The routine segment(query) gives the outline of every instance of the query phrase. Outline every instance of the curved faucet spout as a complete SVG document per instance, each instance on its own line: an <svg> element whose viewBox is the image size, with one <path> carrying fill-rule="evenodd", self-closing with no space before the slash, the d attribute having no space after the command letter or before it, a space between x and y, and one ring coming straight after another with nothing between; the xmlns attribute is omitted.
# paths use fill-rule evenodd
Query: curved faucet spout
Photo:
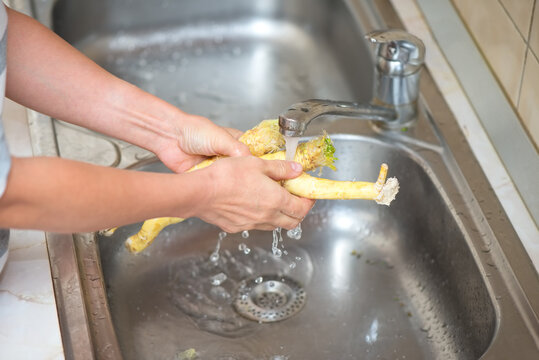
<svg viewBox="0 0 539 360"><path fill-rule="evenodd" d="M279 116L279 124L281 133L286 136L294 136L292 137L302 136L306 128L311 121L316 118L323 115L334 115L358 118L362 120L380 121L390 123L396 120L398 116L395 110L389 108L368 104L361 104L350 102L343 102L327 100L312 99L294 104Z"/></svg>
<svg viewBox="0 0 539 360"><path fill-rule="evenodd" d="M401 30L389 30L369 33L365 36L376 45L375 75L373 97L369 104L362 104L324 100L309 100L295 104L279 116L280 132L286 136L301 136L310 122L315 118L322 115L336 115L353 117L358 119L376 121L383 129L394 130L413 125L417 120L417 103L419 92L419 78L425 55L424 43L418 38Z"/></svg>

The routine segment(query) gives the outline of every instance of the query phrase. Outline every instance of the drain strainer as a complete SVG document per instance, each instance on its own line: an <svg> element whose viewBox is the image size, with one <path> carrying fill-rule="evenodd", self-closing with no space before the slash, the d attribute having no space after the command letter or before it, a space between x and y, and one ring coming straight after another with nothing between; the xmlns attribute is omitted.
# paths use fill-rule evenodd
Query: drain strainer
<svg viewBox="0 0 539 360"><path fill-rule="evenodd" d="M305 303L306 299L306 294L301 285L291 278L274 275L267 275L250 280L239 290L239 294L235 301L234 305L238 313L246 318L260 322L273 322L283 320L292 316L301 310Z"/></svg>

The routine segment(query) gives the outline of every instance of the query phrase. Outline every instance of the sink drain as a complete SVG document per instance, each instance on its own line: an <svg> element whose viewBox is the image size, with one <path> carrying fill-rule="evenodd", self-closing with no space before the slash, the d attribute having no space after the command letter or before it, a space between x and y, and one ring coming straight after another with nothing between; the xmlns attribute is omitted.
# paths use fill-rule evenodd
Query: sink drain
<svg viewBox="0 0 539 360"><path fill-rule="evenodd" d="M246 318L260 322L273 322L283 320L292 316L301 310L305 303L306 298L306 294L301 285L291 278L274 275L266 275L258 278L249 280L239 291L239 294L235 301L234 305L238 313Z"/></svg>

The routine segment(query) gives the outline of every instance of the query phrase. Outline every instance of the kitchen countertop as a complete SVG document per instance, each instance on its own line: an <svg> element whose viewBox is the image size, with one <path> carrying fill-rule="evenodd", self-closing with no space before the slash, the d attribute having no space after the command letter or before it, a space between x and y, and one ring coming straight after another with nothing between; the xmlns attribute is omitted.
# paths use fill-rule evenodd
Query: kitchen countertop
<svg viewBox="0 0 539 360"><path fill-rule="evenodd" d="M0 277L0 359L40 359L55 360L64 358L48 256L44 233L40 231L18 230L10 230L9 254L7 262ZM12 156L32 156L31 144L25 109L6 99L3 113L6 135Z"/></svg>
<svg viewBox="0 0 539 360"><path fill-rule="evenodd" d="M44 232L12 229L10 238L9 257L0 279L0 359L64 359ZM474 112L451 69L435 42L418 6L414 0L392 0L393 4L398 11L407 29L425 42L427 50L426 63L469 142L474 153L502 204L534 264L539 270L539 231L524 205ZM26 109L6 99L3 117L7 140L12 154L16 156L33 156Z"/></svg>

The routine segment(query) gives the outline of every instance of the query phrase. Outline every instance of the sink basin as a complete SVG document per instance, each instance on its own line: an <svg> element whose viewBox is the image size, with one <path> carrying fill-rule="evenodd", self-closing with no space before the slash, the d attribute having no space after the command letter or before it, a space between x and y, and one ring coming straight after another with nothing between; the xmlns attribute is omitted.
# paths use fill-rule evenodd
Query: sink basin
<svg viewBox="0 0 539 360"><path fill-rule="evenodd" d="M403 131L384 131L371 123L336 117L319 118L310 125L307 136L326 130L334 140L338 159L337 172L324 171L324 177L346 180L375 180L381 162L389 163L390 175L398 177L402 189L390 208L363 201L319 201L303 222L301 239L289 238L284 230L276 242L282 256L272 254L273 233L252 231L248 234L221 234L219 229L194 218L167 228L143 254L129 255L122 242L141 225L122 226L111 239L92 234L46 234L66 358L80 359L182 359L195 349L200 359L358 359L406 358L489 359L532 358L539 356L539 280L536 272L429 73L425 69L421 81L420 113L417 125ZM247 129L265 118L275 117L291 104L311 97L368 102L372 94L372 59L362 34L375 29L403 27L388 1L283 0L279 1L149 0L36 0L32 5L34 16L110 71L187 111L208 116L221 125ZM53 120L48 122L55 146L47 150L64 157L144 171L166 171L163 165L139 149ZM219 257L214 263L209 259L219 242ZM81 151L80 143L92 143L90 150Z"/></svg>
<svg viewBox="0 0 539 360"><path fill-rule="evenodd" d="M235 358L283 358L300 359L333 358L442 358L446 357L477 358L484 353L494 336L496 321L494 305L454 214L435 185L435 181L408 152L371 138L348 135L333 135L338 157L336 173L325 172L326 177L342 180L359 178L376 179L377 164L384 160L392 164L391 174L400 177L402 189L392 207L387 207L364 201L319 201L303 222L301 239L297 240L284 235L279 247L284 253L280 258L272 254L272 233L251 231L247 239L241 234L230 234L221 242L218 262L209 261L219 239L219 229L196 219L168 227L142 256L134 256L124 249L123 242L140 224L123 228L111 238L97 238L112 318L123 354L130 359L148 359L158 352L164 358L169 359L186 350L194 347L202 358L215 359L226 355ZM305 305L299 312L284 320L270 323L248 320L234 310L235 299L242 295L252 296L253 286L246 292L240 291L242 282L257 278L261 281L268 277L275 287L281 278L292 279L302 287L306 298ZM146 171L162 170L162 164L154 163L140 167ZM246 255L245 245L251 250Z"/></svg>
<svg viewBox="0 0 539 360"><path fill-rule="evenodd" d="M55 4L52 25L55 31L109 71L187 111L208 117L219 124L245 129L252 127L262 119L274 117L291 104L307 98L330 98L370 101L372 82L372 63L368 46L364 41L344 3L326 0L314 3L308 0L248 2L239 0L223 2L212 0L172 1L168 0L136 1L121 0L96 2L61 0Z"/></svg>

